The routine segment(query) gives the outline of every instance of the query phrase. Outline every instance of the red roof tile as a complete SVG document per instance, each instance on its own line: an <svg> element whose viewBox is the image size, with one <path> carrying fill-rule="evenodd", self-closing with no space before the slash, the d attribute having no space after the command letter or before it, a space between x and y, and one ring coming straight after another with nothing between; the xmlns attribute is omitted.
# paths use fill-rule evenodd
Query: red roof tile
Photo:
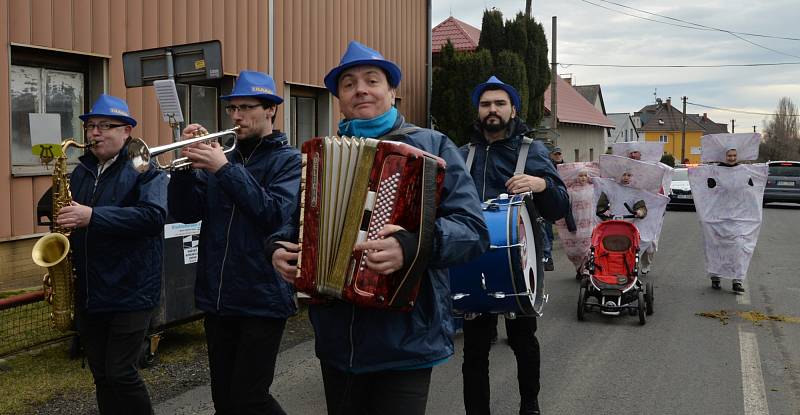
<svg viewBox="0 0 800 415"><path fill-rule="evenodd" d="M567 123L614 128L616 125L598 110L570 85L559 76L556 79L557 91L557 101L558 121L562 123ZM549 86L544 96L545 107L549 114L551 105L551 90Z"/></svg>
<svg viewBox="0 0 800 415"><path fill-rule="evenodd" d="M472 51L477 49L481 31L470 25L451 16L432 29L432 52L437 54L447 42L448 38L453 44L456 51Z"/></svg>

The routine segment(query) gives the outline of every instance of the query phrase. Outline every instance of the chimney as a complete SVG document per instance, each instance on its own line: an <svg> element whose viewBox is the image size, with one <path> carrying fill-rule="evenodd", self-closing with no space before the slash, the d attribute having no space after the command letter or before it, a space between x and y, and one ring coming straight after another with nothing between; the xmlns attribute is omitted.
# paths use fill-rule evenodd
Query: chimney
<svg viewBox="0 0 800 415"><path fill-rule="evenodd" d="M568 77L566 78L562 78L567 84L572 85L572 77Z"/></svg>
<svg viewBox="0 0 800 415"><path fill-rule="evenodd" d="M703 121L707 121L708 120L707 113L703 113L702 121L703 119Z"/></svg>
<svg viewBox="0 0 800 415"><path fill-rule="evenodd" d="M671 97L668 97L666 101L666 106L669 107L671 106Z"/></svg>

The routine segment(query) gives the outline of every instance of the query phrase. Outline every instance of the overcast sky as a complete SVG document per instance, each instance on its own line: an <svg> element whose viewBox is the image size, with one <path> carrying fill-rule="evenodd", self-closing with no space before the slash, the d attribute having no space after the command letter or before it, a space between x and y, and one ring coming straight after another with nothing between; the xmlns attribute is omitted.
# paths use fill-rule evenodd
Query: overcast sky
<svg viewBox="0 0 800 415"><path fill-rule="evenodd" d="M557 16L557 62L580 64L663 65L704 65L800 62L800 41L747 36L741 37L784 54L755 46L724 32L696 30L651 22L598 7L581 0L533 0L533 13L538 22L542 22L550 43L552 16ZM562 76L571 74L578 85L601 84L607 113L634 112L654 102L654 91L661 98L672 97L673 104L680 109L680 97L687 96L689 102L716 107L766 113L774 112L780 97L787 96L800 105L800 65L742 68L673 69L669 68L606 68L571 66L559 66L558 71ZM800 0L672 0L668 1L612 0L622 5L718 29L800 39ZM451 15L480 29L483 9L496 7L508 20L525 8L525 0L433 0L432 21L434 26ZM766 116L727 112L688 105L687 113L706 113L716 122L730 124L731 119L736 119L736 132L751 131L755 124L760 132ZM599 0L587 0L605 7L653 19L663 19ZM686 24L672 20L665 20L676 24Z"/></svg>

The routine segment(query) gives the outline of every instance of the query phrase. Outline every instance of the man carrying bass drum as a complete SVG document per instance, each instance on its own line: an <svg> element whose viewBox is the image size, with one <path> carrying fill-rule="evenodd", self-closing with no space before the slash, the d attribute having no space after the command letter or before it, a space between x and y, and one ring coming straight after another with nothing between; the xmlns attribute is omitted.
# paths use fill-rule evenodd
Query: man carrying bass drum
<svg viewBox="0 0 800 415"><path fill-rule="evenodd" d="M492 76L484 83L477 86L472 93L472 103L477 107L478 115L469 144L460 148L461 155L467 160L467 168L470 172L481 200L495 198L504 193L516 194L529 193L540 214L548 221L553 222L565 216L569 208L569 198L565 187L549 157L547 148L540 142L530 140L524 136L532 130L518 116L521 106L519 94L515 88ZM467 415L490 414L489 351L497 320L497 314L486 313L464 321L464 360L462 368L464 380L464 402ZM521 400L519 414L539 414L538 394L539 390L540 353L538 340L535 335L537 327L536 313L505 319L509 343L516 356ZM459 275L451 275L451 279L457 279Z"/></svg>

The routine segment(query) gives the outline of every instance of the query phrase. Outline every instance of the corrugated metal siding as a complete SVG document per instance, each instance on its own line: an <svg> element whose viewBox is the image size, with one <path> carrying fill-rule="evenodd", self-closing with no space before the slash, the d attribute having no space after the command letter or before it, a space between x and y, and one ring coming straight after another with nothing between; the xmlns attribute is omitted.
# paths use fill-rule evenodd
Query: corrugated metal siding
<svg viewBox="0 0 800 415"><path fill-rule="evenodd" d="M29 235L47 230L35 226L35 204L49 182L49 176L11 178L8 72L10 66L9 43L112 56L108 61L108 93L127 99L132 115L140 122L132 135L144 137L150 146L171 142L170 129L161 120L158 105L152 88L125 89L121 56L124 51L217 39L223 43L223 71L233 75L244 69L267 71L269 66L269 0L0 0L0 101L0 152L6 156L0 158L0 194L12 194L12 198L0 198L0 238ZM424 125L426 105L426 2L422 0L406 1L384 0L274 0L275 20L275 77L279 92L284 82L308 84L323 87L323 77L331 67L335 66L350 40L358 40L380 51L403 68L403 78L398 93L401 100L399 109L412 122ZM333 104L334 126L338 120L338 105ZM283 129L283 117L279 114L276 127Z"/></svg>
<svg viewBox="0 0 800 415"><path fill-rule="evenodd" d="M313 85L324 87L323 78L329 69L337 65L350 40L356 40L380 51L386 58L395 62L402 68L403 76L397 95L401 98L399 109L409 121L424 125L426 108L426 60L427 22L425 1L363 0L275 0L275 78L278 83L286 82ZM338 103L334 100L333 114L339 114Z"/></svg>

